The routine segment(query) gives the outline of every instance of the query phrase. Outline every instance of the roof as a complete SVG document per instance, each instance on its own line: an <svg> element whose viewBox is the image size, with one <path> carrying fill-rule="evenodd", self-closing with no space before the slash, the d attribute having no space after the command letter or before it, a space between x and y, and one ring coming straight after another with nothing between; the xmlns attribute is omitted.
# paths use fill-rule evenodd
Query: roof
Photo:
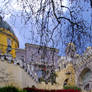
<svg viewBox="0 0 92 92"><path fill-rule="evenodd" d="M13 30L7 22L3 20L1 16L0 17L0 28L4 28L8 30L9 31L14 34L14 31Z"/></svg>

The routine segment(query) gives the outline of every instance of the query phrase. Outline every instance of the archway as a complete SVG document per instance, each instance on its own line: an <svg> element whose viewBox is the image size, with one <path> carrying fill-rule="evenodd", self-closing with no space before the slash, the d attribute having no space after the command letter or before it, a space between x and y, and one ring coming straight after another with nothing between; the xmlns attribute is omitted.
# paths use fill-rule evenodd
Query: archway
<svg viewBox="0 0 92 92"><path fill-rule="evenodd" d="M92 80L92 71L88 68L84 68L81 73L80 72L78 83L79 81L79 87L81 83L81 87L86 90L90 90L91 89L90 86L92 83L91 84Z"/></svg>

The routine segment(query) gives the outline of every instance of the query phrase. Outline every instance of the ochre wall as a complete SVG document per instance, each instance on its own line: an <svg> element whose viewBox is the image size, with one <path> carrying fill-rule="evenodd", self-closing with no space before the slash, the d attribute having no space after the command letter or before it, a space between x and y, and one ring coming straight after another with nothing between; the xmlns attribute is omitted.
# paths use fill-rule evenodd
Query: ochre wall
<svg viewBox="0 0 92 92"><path fill-rule="evenodd" d="M23 71L25 70L21 68L17 65L7 63L9 62L7 61L1 61L0 59L0 87L7 86L11 85L19 88L32 87L32 85L35 85L36 87L36 84L32 78L26 73L28 72Z"/></svg>
<svg viewBox="0 0 92 92"><path fill-rule="evenodd" d="M7 45L7 39L8 37L11 41L11 45L12 49L10 53L13 57L14 59L16 57L15 50L15 49L19 47L19 44L17 39L16 36L9 31L2 28L0 28L0 53L1 51L3 55L4 54L6 53Z"/></svg>
<svg viewBox="0 0 92 92"><path fill-rule="evenodd" d="M66 68L65 68L62 70L58 72L57 73L57 77L58 75L56 82L57 80L57 83L61 84L63 88L64 82L67 78L68 79L67 84L67 85L74 86L75 84L75 72L72 64L67 64ZM69 73L70 73L70 74L69 75Z"/></svg>

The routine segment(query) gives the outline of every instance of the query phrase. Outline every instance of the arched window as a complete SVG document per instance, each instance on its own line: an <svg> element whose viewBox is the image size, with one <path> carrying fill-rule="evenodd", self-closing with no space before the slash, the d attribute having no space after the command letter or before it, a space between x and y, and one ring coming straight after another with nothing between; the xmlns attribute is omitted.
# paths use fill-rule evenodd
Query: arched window
<svg viewBox="0 0 92 92"><path fill-rule="evenodd" d="M11 46L11 39L9 38L7 38L7 45L10 46Z"/></svg>
<svg viewBox="0 0 92 92"><path fill-rule="evenodd" d="M7 40L7 52L8 54L11 50L11 39L9 37Z"/></svg>

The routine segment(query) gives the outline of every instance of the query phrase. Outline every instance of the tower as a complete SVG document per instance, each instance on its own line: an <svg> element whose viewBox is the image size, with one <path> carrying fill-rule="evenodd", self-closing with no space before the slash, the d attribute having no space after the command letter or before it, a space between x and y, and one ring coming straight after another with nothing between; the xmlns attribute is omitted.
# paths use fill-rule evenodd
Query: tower
<svg viewBox="0 0 92 92"><path fill-rule="evenodd" d="M72 43L68 43L68 44L65 51L66 55L67 56L73 58L75 54L76 50L76 48L74 44Z"/></svg>
<svg viewBox="0 0 92 92"><path fill-rule="evenodd" d="M17 57L16 56L15 49L19 47L19 43L17 37L15 35L13 30L7 22L3 20L1 16L0 17L0 53L1 55L5 55L7 53L11 55L12 55L13 58Z"/></svg>

